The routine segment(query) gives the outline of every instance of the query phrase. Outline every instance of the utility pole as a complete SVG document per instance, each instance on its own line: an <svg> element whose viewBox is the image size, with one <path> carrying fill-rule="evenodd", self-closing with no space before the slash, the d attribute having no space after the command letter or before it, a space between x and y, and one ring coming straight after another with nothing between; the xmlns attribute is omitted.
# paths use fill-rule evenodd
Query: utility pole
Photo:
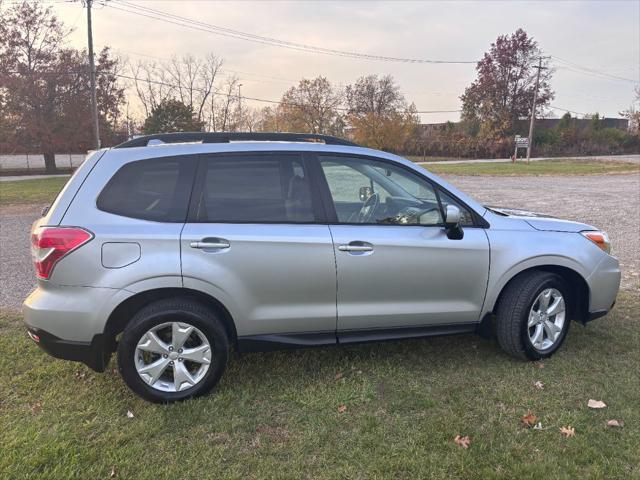
<svg viewBox="0 0 640 480"><path fill-rule="evenodd" d="M96 91L96 74L95 70L93 46L92 24L91 9L93 0L85 0L85 4L87 9L87 21L88 43L88 49L90 76L91 100L92 116L93 122L94 144L96 150L100 149L99 121L98 114Z"/></svg>
<svg viewBox="0 0 640 480"><path fill-rule="evenodd" d="M238 128L242 128L242 103L241 105L242 99L241 92L241 88L244 84L240 83L238 85L238 109L239 115Z"/></svg>
<svg viewBox="0 0 640 480"><path fill-rule="evenodd" d="M531 152L535 118L536 112L536 108L539 85L541 70L546 69L546 67L542 67L542 63L543 57L539 56L539 65L533 67L537 69L537 73L535 85L534 94L531 111L530 125L528 138L527 153L527 164L531 163L530 162L530 156Z"/></svg>

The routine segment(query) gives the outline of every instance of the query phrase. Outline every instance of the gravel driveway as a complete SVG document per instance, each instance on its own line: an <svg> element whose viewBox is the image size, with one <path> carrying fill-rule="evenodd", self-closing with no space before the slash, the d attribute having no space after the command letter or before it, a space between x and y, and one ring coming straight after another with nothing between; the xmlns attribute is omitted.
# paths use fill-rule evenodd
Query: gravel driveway
<svg viewBox="0 0 640 480"><path fill-rule="evenodd" d="M582 176L566 177L526 177L446 176L445 178L485 204L526 209L591 224L607 231L610 236L614 254L620 259L623 272L622 288L629 290L640 288L640 173L622 175ZM2 207L0 214L0 308L18 309L22 301L34 286L34 280L29 249L29 232L32 223L38 216L43 205L33 206L14 206Z"/></svg>

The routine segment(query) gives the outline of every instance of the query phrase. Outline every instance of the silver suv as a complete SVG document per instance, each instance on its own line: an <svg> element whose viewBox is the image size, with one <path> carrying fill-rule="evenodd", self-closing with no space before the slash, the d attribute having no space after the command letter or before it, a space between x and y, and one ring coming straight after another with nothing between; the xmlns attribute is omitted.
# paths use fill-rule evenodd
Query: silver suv
<svg viewBox="0 0 640 480"><path fill-rule="evenodd" d="M96 371L103 371L115 350L123 379L132 390L149 401L168 402L204 394L221 379L231 348L241 352L307 346L319 346L475 332L485 336L495 335L505 351L516 358L535 360L550 356L563 342L572 319L584 323L607 313L614 305L621 276L617 259L610 255L607 235L588 225L541 216L528 212L486 207L410 161L388 153L367 149L337 138L319 135L182 133L145 136L90 155L32 229L32 248L38 287L24 302L24 318L30 337L54 357L82 361Z"/></svg>

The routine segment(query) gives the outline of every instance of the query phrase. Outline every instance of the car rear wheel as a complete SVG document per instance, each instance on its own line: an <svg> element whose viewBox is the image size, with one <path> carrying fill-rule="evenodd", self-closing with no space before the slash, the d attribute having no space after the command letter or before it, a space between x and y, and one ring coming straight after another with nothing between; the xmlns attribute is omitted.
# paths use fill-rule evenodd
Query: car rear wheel
<svg viewBox="0 0 640 480"><path fill-rule="evenodd" d="M497 310L496 332L499 343L505 351L516 358L534 360L548 357L560 348L567 334L570 323L569 310L570 300L567 294L569 290L563 278L553 273L541 271L534 271L521 274L508 284L500 300Z"/></svg>
<svg viewBox="0 0 640 480"><path fill-rule="evenodd" d="M225 369L228 358L229 343L223 324L211 310L199 303L188 299L168 299L155 302L141 309L126 327L118 346L118 366L125 383L137 394L150 401L160 403L172 402L205 394L219 381Z"/></svg>

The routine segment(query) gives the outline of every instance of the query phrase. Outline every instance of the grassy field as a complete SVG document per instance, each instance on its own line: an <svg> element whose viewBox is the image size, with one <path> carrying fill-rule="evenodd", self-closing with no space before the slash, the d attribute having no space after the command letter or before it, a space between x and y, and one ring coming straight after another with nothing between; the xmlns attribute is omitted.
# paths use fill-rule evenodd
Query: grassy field
<svg viewBox="0 0 640 480"><path fill-rule="evenodd" d="M640 478L640 352L640 298L637 293L622 294L615 311L585 328L574 323L562 351L542 363L517 362L503 354L495 342L467 336L239 356L232 357L228 370L217 390L203 398L165 407L146 403L129 392L113 369L98 375L81 365L51 359L28 340L16 314L0 313L0 478L81 479L121 478L152 479L203 478L536 478L562 479L591 478L621 479ZM524 428L520 419L530 411L538 417L542 429ZM587 408L588 399L603 400L608 406L600 411ZM454 443L456 435L471 437L468 450ZM575 428L575 436L566 439L559 430L563 425ZM622 428L606 427L611 418L625 423ZM533 384L543 382L543 390Z"/></svg>
<svg viewBox="0 0 640 480"><path fill-rule="evenodd" d="M51 202L67 181L69 177L55 177L51 178L16 181L4 181L0 182L0 205L15 204L34 204Z"/></svg>
<svg viewBox="0 0 640 480"><path fill-rule="evenodd" d="M585 161L557 160L546 160L542 161L534 161L529 164L518 162L514 164L510 162L502 163L448 164L444 163L425 165L428 170L436 174L477 175L522 176L557 175L587 175L613 173L640 172L640 165L626 162Z"/></svg>
<svg viewBox="0 0 640 480"><path fill-rule="evenodd" d="M414 162L440 162L456 160L464 160L463 158L447 157L433 157L427 156L423 157L419 155L409 155L405 157Z"/></svg>

